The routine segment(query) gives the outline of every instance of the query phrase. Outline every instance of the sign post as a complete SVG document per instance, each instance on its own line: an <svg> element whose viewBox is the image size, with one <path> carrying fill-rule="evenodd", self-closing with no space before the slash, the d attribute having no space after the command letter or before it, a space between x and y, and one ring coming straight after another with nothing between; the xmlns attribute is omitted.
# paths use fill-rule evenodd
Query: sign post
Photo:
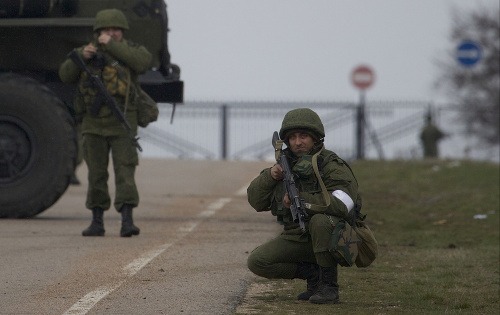
<svg viewBox="0 0 500 315"><path fill-rule="evenodd" d="M351 74L351 82L356 88L360 90L360 94L359 103L357 108L356 123L356 159L365 159L365 128L366 124L365 111L365 90L372 86L375 79L375 75L373 70L369 66L365 65L360 65L355 67Z"/></svg>

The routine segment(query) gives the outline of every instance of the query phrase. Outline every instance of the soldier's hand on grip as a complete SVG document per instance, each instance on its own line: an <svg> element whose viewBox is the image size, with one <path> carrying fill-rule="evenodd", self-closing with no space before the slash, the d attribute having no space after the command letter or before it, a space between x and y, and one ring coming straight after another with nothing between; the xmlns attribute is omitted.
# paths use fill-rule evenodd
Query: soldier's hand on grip
<svg viewBox="0 0 500 315"><path fill-rule="evenodd" d="M94 56L97 51L97 47L95 46L91 43L90 43L84 47L83 50L83 57L85 60L89 60L90 59Z"/></svg>
<svg viewBox="0 0 500 315"><path fill-rule="evenodd" d="M278 181L282 180L283 178L283 172L282 168L279 164L275 164L272 168L271 166L271 174L272 178Z"/></svg>

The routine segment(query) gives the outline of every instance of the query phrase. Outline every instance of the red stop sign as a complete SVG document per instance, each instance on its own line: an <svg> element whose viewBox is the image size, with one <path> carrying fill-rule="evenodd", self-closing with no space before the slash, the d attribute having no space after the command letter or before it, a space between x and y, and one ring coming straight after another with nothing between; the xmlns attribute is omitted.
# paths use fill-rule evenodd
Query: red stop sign
<svg viewBox="0 0 500 315"><path fill-rule="evenodd" d="M356 67L353 71L351 75L351 80L354 86L361 90L364 90L368 88L373 84L375 79L375 75L372 69L368 66L365 65L361 65Z"/></svg>

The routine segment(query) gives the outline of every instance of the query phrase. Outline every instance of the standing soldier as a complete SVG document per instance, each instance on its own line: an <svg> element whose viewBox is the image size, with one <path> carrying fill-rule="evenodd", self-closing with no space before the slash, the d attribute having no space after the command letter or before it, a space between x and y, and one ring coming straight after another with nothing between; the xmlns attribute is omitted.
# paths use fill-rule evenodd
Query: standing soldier
<svg viewBox="0 0 500 315"><path fill-rule="evenodd" d="M446 137L446 134L442 132L439 128L434 125L432 121L432 115L430 110L426 116L426 124L420 133L420 137L423 149L424 158L435 158L439 157L438 148L438 143L442 138Z"/></svg>
<svg viewBox="0 0 500 315"><path fill-rule="evenodd" d="M83 155L88 168L88 187L86 207L92 211L92 221L89 227L82 232L82 236L104 236L103 212L110 208L111 202L107 182L109 176L108 172L109 156L111 151L115 176L116 194L113 207L122 215L121 237L128 237L139 234L140 229L133 224L132 209L138 206L139 196L135 181L135 170L138 163L138 154L131 140L130 135L100 96L99 91L90 83L88 74L80 69L70 58L60 65L59 76L64 83L78 83L75 105L77 119L81 124L83 139ZM131 128L134 136L137 132L137 109L136 98L138 86L137 76L149 68L153 57L146 48L124 39L124 32L130 28L128 22L122 11L115 9L106 9L97 13L93 29L95 33L95 41L76 49L77 52L94 75L100 77L109 93L115 100ZM92 113L92 109L101 107L97 113Z"/></svg>
<svg viewBox="0 0 500 315"><path fill-rule="evenodd" d="M305 231L294 221L290 209L290 199L283 186L283 168L278 164L264 170L250 184L247 191L249 204L257 211L269 211L283 221L284 227L282 234L253 250L247 261L249 269L257 275L270 279L306 279L308 290L298 295L298 299L318 304L339 303L339 289L337 275L338 258L330 252L333 230L339 221L355 217L361 206L361 199L358 193L358 184L348 164L333 152L325 149L323 142L325 135L324 127L317 113L307 108L291 110L284 117L279 134L280 138L286 143L287 147L282 153L286 156L300 196L311 207L306 207L308 218L305 224Z"/></svg>

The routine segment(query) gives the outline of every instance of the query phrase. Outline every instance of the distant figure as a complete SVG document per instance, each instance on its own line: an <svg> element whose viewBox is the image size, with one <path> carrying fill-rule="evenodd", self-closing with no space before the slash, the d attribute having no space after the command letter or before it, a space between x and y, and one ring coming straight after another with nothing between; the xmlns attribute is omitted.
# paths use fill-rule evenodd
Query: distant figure
<svg viewBox="0 0 500 315"><path fill-rule="evenodd" d="M423 148L424 158L439 158L438 147L438 142L443 138L448 136L444 133L437 127L432 123L432 116L430 112L426 116L426 124L422 130L420 134L421 143Z"/></svg>

